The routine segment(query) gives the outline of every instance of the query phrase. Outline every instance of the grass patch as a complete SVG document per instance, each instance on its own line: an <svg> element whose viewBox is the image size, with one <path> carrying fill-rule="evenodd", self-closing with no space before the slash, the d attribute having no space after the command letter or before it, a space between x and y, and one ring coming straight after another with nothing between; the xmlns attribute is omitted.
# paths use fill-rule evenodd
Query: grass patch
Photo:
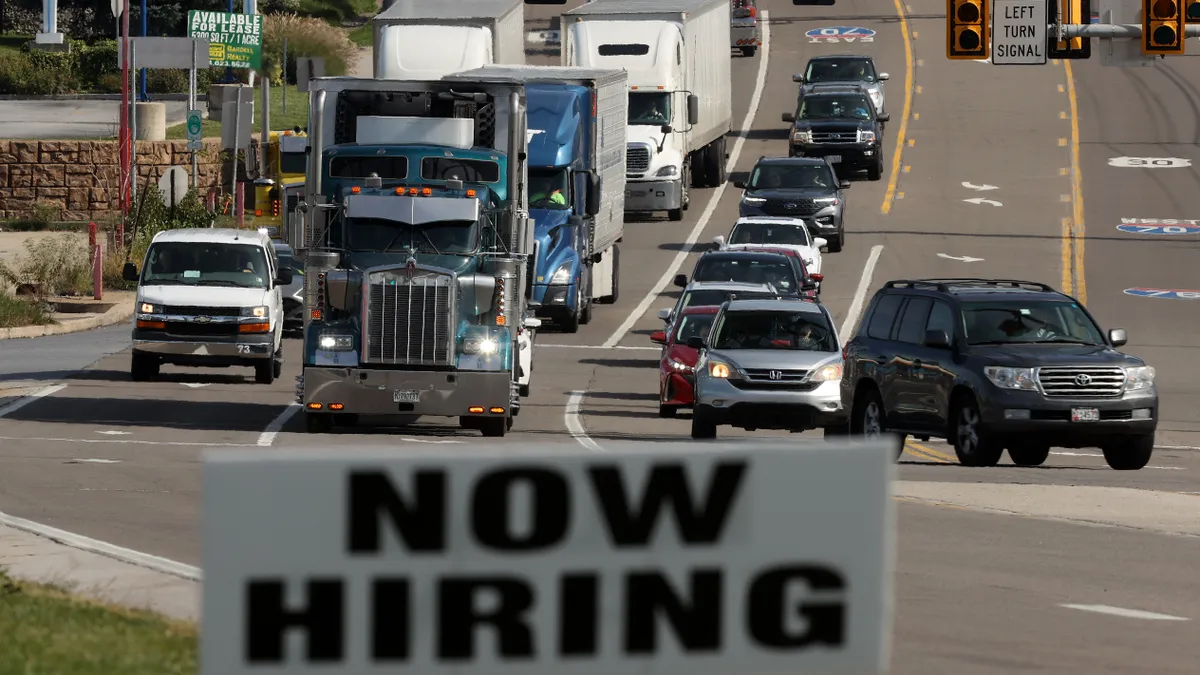
<svg viewBox="0 0 1200 675"><path fill-rule="evenodd" d="M308 124L308 94L299 92L295 85L287 85L287 109L285 114L283 107L283 87L272 85L270 95L270 126L277 131L291 129L296 126L306 128ZM219 138L221 134L221 122L204 120L202 124L202 135L206 138ZM252 133L257 134L261 132L261 90L256 87L255 110ZM186 138L186 124L181 124L167 128L166 138L170 140L181 140Z"/></svg>
<svg viewBox="0 0 1200 675"><path fill-rule="evenodd" d="M10 328L35 325L44 325L53 323L53 318L47 307L36 300L13 296L6 290L0 290L0 328ZM3 588L0 586L0 635L5 635L5 600ZM7 637L5 641L0 641L0 665L5 662L4 656ZM8 672L0 668L0 673Z"/></svg>
<svg viewBox="0 0 1200 675"><path fill-rule="evenodd" d="M0 571L0 636L0 673L58 673L64 675L144 675L195 674L198 666L196 628L190 624L169 620L147 612L121 609L76 598L55 587L15 581Z"/></svg>
<svg viewBox="0 0 1200 675"><path fill-rule="evenodd" d="M371 24L367 23L349 32L348 36L350 40L360 47L368 48L373 47L373 29Z"/></svg>
<svg viewBox="0 0 1200 675"><path fill-rule="evenodd" d="M373 16L378 10L375 0L300 0L297 12L302 15L315 17L333 23L352 21L361 17Z"/></svg>
<svg viewBox="0 0 1200 675"><path fill-rule="evenodd" d="M5 50L15 52L19 52L25 44L32 40L34 36L28 35L18 35L6 34L0 36L0 50Z"/></svg>

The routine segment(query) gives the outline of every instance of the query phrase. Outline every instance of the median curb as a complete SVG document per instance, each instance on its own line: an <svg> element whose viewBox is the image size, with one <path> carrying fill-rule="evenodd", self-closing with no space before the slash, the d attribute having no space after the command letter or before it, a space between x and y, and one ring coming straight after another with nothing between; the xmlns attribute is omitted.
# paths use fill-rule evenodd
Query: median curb
<svg viewBox="0 0 1200 675"><path fill-rule="evenodd" d="M0 328L0 339L12 339L33 338L79 332L112 325L128 320L133 316L134 306L132 302L122 302L115 305L102 314L95 315L87 318L74 320L68 322L48 325L28 326L9 328Z"/></svg>

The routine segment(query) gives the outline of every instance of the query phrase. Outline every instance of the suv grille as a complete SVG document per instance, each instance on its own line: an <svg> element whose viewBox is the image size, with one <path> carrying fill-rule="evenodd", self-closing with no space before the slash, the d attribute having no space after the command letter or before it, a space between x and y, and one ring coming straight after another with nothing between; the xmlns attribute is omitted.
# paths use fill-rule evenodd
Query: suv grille
<svg viewBox="0 0 1200 675"><path fill-rule="evenodd" d="M650 163L650 148L640 145L630 145L627 149L627 174L642 174L648 170Z"/></svg>
<svg viewBox="0 0 1200 675"><path fill-rule="evenodd" d="M768 200L760 207L763 212L772 216L783 216L787 217L796 216L807 216L815 213L823 207L817 204L813 199L796 199L794 200Z"/></svg>
<svg viewBox="0 0 1200 675"><path fill-rule="evenodd" d="M841 144L857 142L857 133L853 131L826 132L814 131L812 135L814 143L839 143Z"/></svg>
<svg viewBox="0 0 1200 675"><path fill-rule="evenodd" d="M1126 377L1123 369L1116 367L1043 367L1038 369L1037 376L1038 382L1047 397L1099 398L1120 396L1123 392Z"/></svg>
<svg viewBox="0 0 1200 675"><path fill-rule="evenodd" d="M749 379L758 380L784 382L792 382L803 381L808 374L808 370L764 369L744 369L743 371ZM777 377L773 378L771 373L778 373Z"/></svg>

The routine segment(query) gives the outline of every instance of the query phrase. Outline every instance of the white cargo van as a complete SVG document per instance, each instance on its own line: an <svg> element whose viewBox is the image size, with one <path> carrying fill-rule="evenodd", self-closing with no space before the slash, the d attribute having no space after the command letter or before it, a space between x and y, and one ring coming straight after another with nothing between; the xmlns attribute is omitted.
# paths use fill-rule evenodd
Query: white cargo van
<svg viewBox="0 0 1200 675"><path fill-rule="evenodd" d="M406 80L433 80L449 74L493 64L520 65L525 64L524 0L397 0L372 19L374 35L373 59L375 79Z"/></svg>
<svg viewBox="0 0 1200 675"><path fill-rule="evenodd" d="M162 231L153 238L140 273L132 261L124 265L123 278L138 282L134 319L131 376L137 382L156 377L162 364L202 367L254 366L256 382L270 385L282 370L282 338L283 316L281 287L292 283L292 270L280 267L270 236L255 230L190 228Z"/></svg>

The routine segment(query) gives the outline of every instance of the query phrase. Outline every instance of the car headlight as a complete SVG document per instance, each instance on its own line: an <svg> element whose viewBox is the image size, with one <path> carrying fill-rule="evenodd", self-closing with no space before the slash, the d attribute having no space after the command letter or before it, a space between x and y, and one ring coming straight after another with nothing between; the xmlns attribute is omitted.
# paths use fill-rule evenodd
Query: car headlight
<svg viewBox="0 0 1200 675"><path fill-rule="evenodd" d="M766 199L764 198L743 195L742 202L748 204L761 204L766 202Z"/></svg>
<svg viewBox="0 0 1200 675"><path fill-rule="evenodd" d="M139 304L139 313L146 314L159 314L163 313L163 306L144 302Z"/></svg>
<svg viewBox="0 0 1200 675"><path fill-rule="evenodd" d="M678 167L671 165L660 168L655 175L658 177L674 177L679 175Z"/></svg>
<svg viewBox="0 0 1200 675"><path fill-rule="evenodd" d="M873 102L878 103L882 98L882 92L877 89L869 89L868 93Z"/></svg>
<svg viewBox="0 0 1200 675"><path fill-rule="evenodd" d="M496 353L498 346L497 341L491 338L469 337L464 340L463 348L464 354L479 354L488 355Z"/></svg>
<svg viewBox="0 0 1200 675"><path fill-rule="evenodd" d="M260 318L264 318L268 316L268 306L258 306L243 308L243 316L246 316Z"/></svg>
<svg viewBox="0 0 1200 675"><path fill-rule="evenodd" d="M862 130L860 129L858 133L859 135L858 142L874 142L876 139L876 135L874 131Z"/></svg>
<svg viewBox="0 0 1200 675"><path fill-rule="evenodd" d="M353 349L353 337L349 335L321 335L318 341L319 349L326 351L349 351Z"/></svg>
<svg viewBox="0 0 1200 675"><path fill-rule="evenodd" d="M791 137L793 142L800 143L812 143L812 132L809 130L793 130Z"/></svg>
<svg viewBox="0 0 1200 675"><path fill-rule="evenodd" d="M808 379L811 382L828 382L841 380L843 372L843 366L840 364L830 364L810 372Z"/></svg>
<svg viewBox="0 0 1200 675"><path fill-rule="evenodd" d="M690 373L694 371L694 367L669 357L668 358L668 365L675 371L683 373Z"/></svg>
<svg viewBox="0 0 1200 675"><path fill-rule="evenodd" d="M1153 386L1156 372L1154 367L1150 366L1139 366L1137 367L1131 367L1126 369L1126 389L1129 391L1135 391L1148 389Z"/></svg>
<svg viewBox="0 0 1200 675"><path fill-rule="evenodd" d="M816 204L826 206L836 205L839 203L839 199L835 197L822 197L813 199L813 202Z"/></svg>
<svg viewBox="0 0 1200 675"><path fill-rule="evenodd" d="M571 279L571 271L572 263L569 261L559 266L552 276L550 282L552 284L557 285L568 284Z"/></svg>
<svg viewBox="0 0 1200 675"><path fill-rule="evenodd" d="M729 364L716 360L712 360L707 363L707 369L710 376L723 379L735 379L737 376L736 370Z"/></svg>
<svg viewBox="0 0 1200 675"><path fill-rule="evenodd" d="M995 366L984 367L984 372L988 379L996 386L1002 389L1037 391L1033 368L1019 368Z"/></svg>

